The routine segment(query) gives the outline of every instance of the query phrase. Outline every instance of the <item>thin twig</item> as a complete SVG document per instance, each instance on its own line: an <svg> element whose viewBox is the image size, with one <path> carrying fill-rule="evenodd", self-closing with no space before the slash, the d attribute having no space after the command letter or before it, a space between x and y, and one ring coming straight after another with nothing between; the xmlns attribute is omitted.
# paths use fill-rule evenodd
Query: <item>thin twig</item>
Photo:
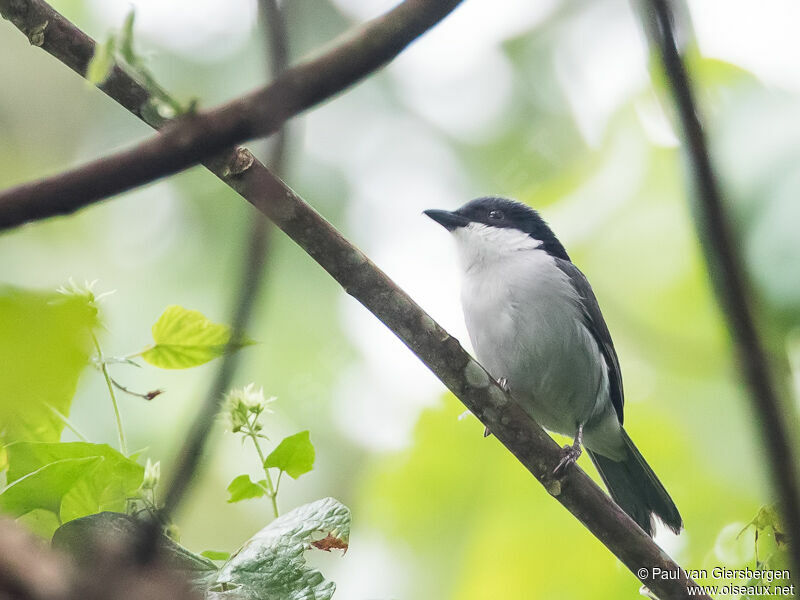
<svg viewBox="0 0 800 600"><path fill-rule="evenodd" d="M673 561L577 466L569 470L563 480L553 479L552 472L561 455L559 446L498 387L488 374L464 351L460 344L436 323L365 256L281 181L275 177L245 149L223 154L205 163L214 173L265 214L307 252L353 296L363 304L410 348L497 437L544 486L547 490L579 520L662 600L689 597L688 586L695 585L682 569ZM60 38L45 40L45 49L70 66L75 65L75 55L92 56L93 41L40 0L15 0L35 7L36 23L48 19L59 24ZM147 99L146 93L123 74L116 72L102 89L136 115L137 100ZM651 574L656 567L675 575L674 579L654 579L636 573L646 567ZM708 599L707 595L697 592L691 597ZM230 165L246 166L232 172Z"/></svg>
<svg viewBox="0 0 800 600"><path fill-rule="evenodd" d="M92 331L92 339L97 352L98 364L99 364L108 389L114 411L119 441L120 451L123 455L128 456L127 447L121 416L115 393L113 384L105 362L104 361L103 354L96 335Z"/></svg>
<svg viewBox="0 0 800 600"><path fill-rule="evenodd" d="M269 242L269 229L267 221L263 214L257 212L252 215L253 220L249 236L233 319L232 330L229 346L201 410L198 414L179 454L178 463L166 492L160 520L166 522L181 500L190 482L196 473L224 393L230 388L238 363L238 353L234 351L243 337L265 275L265 259ZM267 27L267 37L271 59L271 73L273 80L280 76L287 66L288 56L288 38L283 15L274 0L264 0L269 17ZM274 168L282 169L285 158L285 132L282 126L277 133L271 156ZM279 516L272 483L267 472L267 479L275 516ZM157 536L151 533L149 541L150 551L156 548ZM256 437L251 436L260 456L261 450ZM146 547L143 552L146 557L147 551Z"/></svg>
<svg viewBox="0 0 800 600"><path fill-rule="evenodd" d="M110 377L111 383L119 390L128 395L146 400L147 401L152 401L156 397L164 393L164 389L156 389L148 392L142 393L132 390L120 383L112 377ZM108 365L107 361L104 362Z"/></svg>
<svg viewBox="0 0 800 600"><path fill-rule="evenodd" d="M87 442L89 441L87 437L79 431L76 427L66 416L53 406L47 403L47 405L50 409L62 422L67 428L71 431L83 442Z"/></svg>
<svg viewBox="0 0 800 600"><path fill-rule="evenodd" d="M159 135L131 148L58 175L15 187L0 193L0 230L27 222L70 213L100 200L185 169L243 141L273 134L288 119L338 94L388 63L408 45L452 11L461 0L406 0L387 13L374 19L347 36L330 50L287 71L267 87L211 110L186 115L166 124ZM10 20L45 50L63 36L67 23L63 17L52 22L45 19L42 0L0 0L0 14ZM111 89L114 84L106 81L104 89ZM85 74L85 64L79 73ZM72 52L73 65L76 53Z"/></svg>
<svg viewBox="0 0 800 600"><path fill-rule="evenodd" d="M645 23L650 38L661 59L678 116L691 166L691 176L699 208L696 226L704 250L714 289L734 341L734 347L760 428L761 437L768 453L773 486L779 500L783 518L789 533L790 549L795 573L800 573L800 491L797 467L795 417L784 408L763 342L758 331L751 303L752 295L743 264L722 199L721 188L712 163L689 77L677 45L673 24L673 17L668 0L646 0Z"/></svg>

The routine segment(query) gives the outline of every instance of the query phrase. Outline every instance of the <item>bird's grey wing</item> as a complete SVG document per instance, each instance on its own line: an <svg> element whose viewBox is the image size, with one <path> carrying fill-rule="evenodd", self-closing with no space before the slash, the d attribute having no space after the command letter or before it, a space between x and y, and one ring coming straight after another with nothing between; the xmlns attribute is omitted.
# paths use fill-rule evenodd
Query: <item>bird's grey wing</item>
<svg viewBox="0 0 800 600"><path fill-rule="evenodd" d="M622 379L618 359L610 333L603 317L598 303L590 284L585 276L572 262L555 257L556 266L568 276L570 282L579 296L585 324L597 343L607 365L609 381L609 394L620 423L623 424L623 411L624 399Z"/></svg>

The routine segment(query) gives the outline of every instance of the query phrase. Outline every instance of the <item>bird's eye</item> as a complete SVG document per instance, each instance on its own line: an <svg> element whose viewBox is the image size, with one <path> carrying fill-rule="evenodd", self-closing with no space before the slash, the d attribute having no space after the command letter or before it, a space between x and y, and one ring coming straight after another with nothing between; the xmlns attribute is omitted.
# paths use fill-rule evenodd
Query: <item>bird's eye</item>
<svg viewBox="0 0 800 600"><path fill-rule="evenodd" d="M489 212L488 217L489 219L499 221L497 220L502 220L504 216L501 210L493 210Z"/></svg>

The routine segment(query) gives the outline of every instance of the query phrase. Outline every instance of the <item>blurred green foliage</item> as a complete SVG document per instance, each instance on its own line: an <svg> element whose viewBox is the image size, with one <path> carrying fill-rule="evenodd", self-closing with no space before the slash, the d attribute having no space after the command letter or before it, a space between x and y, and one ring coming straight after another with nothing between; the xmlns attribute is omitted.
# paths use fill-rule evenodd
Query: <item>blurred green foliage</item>
<svg viewBox="0 0 800 600"><path fill-rule="evenodd" d="M636 588L636 580L610 553L564 510L494 438L481 439L482 429L474 418L462 423L457 418L463 407L449 395L441 408L428 410L419 421L412 449L374 465L361 490L362 501L353 510L394 543L401 539L429 565L432 560L443 567L443 572L422 568L417 575L420 579L416 592L422 597L486 598L498 594L510 599L532 598L530 590L537 590L535 597L581 598L591 588L593 597L623 597ZM753 512L754 498L735 492L722 478L693 457L679 420L662 411L655 412L640 405L628 413L629 432L668 487L685 517L687 530L679 539L677 558L687 569L719 565L721 558L712 552L721 528ZM599 481L590 463L584 456L578 463ZM682 465L691 465L689 474L682 473Z"/></svg>
<svg viewBox="0 0 800 600"><path fill-rule="evenodd" d="M156 491L160 477L160 463L147 459L145 468L138 463L142 452L127 455L123 425L114 390L149 401L163 393L138 394L129 390L111 378L108 365L141 367L132 358L137 355L164 369L184 369L201 365L217 357L240 350L242 343L230 344L231 328L211 322L202 313L174 305L167 308L152 328L155 345L143 352L120 358L103 356L94 331L99 325L98 300L89 282L82 288L71 281L54 296L5 288L0 305L0 319L16 326L9 332L22 337L37 333L36 350L16 354L6 349L0 388L14 393L0 395L2 466L3 485L0 494L0 512L23 523L56 546L71 552L78 561L91 562L93 535L108 539L118 536L132 544L137 518L170 518L156 513L159 507ZM313 596L322 600L332 597L336 584L323 578L319 570L307 567L303 553L316 545L319 550L347 549L350 523L349 509L331 497L300 507L279 518L276 497L283 472L295 479L313 469L315 453L307 430L283 439L265 459L258 441L265 438L260 420L274 398L265 399L263 391L251 384L230 392L224 404L233 429L252 440L267 479L254 483L247 475L237 476L228 488L231 502L268 495L273 503L275 520L231 555L227 555L221 568L165 536L176 531L173 525L165 522L162 544L168 546L171 565L188 572L189 578L202 588L209 599L222 598L297 600ZM68 418L77 375L90 364L88 353L76 342L91 338L97 352L91 359L106 381L118 428L120 451L103 444L58 441L64 425L83 438ZM14 382L31 367L29 360L44 374L38 387ZM279 469L274 488L269 469ZM45 334L33 325L43 322L48 326ZM11 345L17 339L9 336L4 343ZM46 401L56 398L58 409ZM82 352L76 361L74 345ZM211 553L221 560L223 553Z"/></svg>
<svg viewBox="0 0 800 600"><path fill-rule="evenodd" d="M0 443L6 443L21 440L58 441L65 424L55 411L65 414L69 413L79 376L88 361L91 344L91 328L97 324L96 310L85 298L51 293L35 293L6 286L0 289L0 364L3 370L0 409Z"/></svg>

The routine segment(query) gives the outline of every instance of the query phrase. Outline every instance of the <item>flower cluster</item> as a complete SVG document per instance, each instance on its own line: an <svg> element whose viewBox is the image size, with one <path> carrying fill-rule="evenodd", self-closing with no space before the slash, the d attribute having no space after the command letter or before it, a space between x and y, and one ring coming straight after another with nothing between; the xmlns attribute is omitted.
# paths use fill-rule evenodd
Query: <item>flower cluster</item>
<svg viewBox="0 0 800 600"><path fill-rule="evenodd" d="M263 428L257 419L265 412L272 412L268 406L275 401L276 397L264 398L263 388L256 388L253 382L241 388L236 388L227 393L225 412L230 422L231 432L237 433L248 427L255 434Z"/></svg>

